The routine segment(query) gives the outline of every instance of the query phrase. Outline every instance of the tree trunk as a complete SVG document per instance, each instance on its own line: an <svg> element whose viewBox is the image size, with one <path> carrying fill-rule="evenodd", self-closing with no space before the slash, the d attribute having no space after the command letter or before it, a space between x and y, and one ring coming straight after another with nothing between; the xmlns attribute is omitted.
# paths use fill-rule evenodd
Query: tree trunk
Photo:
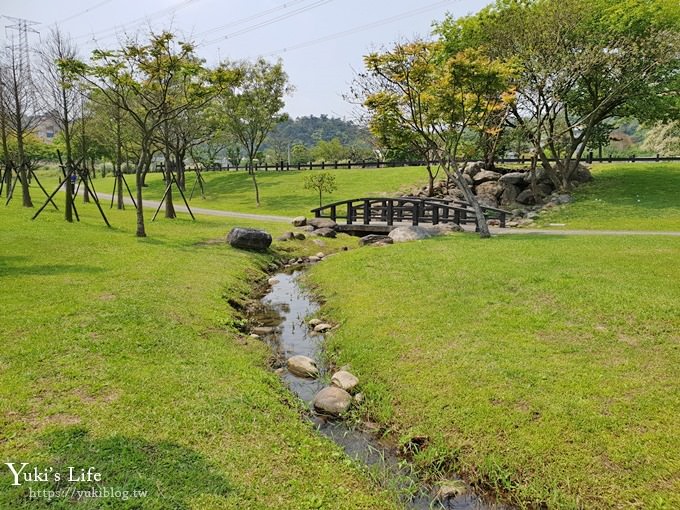
<svg viewBox="0 0 680 510"><path fill-rule="evenodd" d="M435 178L432 172L431 165L428 160L428 162L426 167L428 174L428 192L427 196L429 197L433 197L434 195L434 182Z"/></svg>
<svg viewBox="0 0 680 510"><path fill-rule="evenodd" d="M121 125L120 115L118 115L116 119L116 157L114 174L115 174L117 181L117 208L120 210L124 209L123 175L122 172L122 148Z"/></svg>
<svg viewBox="0 0 680 510"><path fill-rule="evenodd" d="M479 232L480 238L490 238L491 236L486 218L484 215L476 196L472 191L460 170L457 164L453 164L453 174L449 168L445 168L447 175L451 175L458 187L458 188L462 190L468 203L470 204L474 211Z"/></svg>
<svg viewBox="0 0 680 510"><path fill-rule="evenodd" d="M168 189L165 200L165 218L172 219L176 218L176 213L174 207L173 199L172 180L172 166L170 158L169 153L166 148L164 155L165 167L165 182Z"/></svg>
<svg viewBox="0 0 680 510"><path fill-rule="evenodd" d="M25 157L23 139L23 127L17 129L17 145L19 164L18 168L19 172L19 178L22 188L22 205L25 207L33 207L33 205L30 194L27 165L25 161Z"/></svg>
<svg viewBox="0 0 680 510"><path fill-rule="evenodd" d="M255 170L254 172L252 161L249 165L249 172L251 176L254 185L256 202L256 206L259 207L260 205L260 200L258 184L256 179Z"/></svg>
<svg viewBox="0 0 680 510"><path fill-rule="evenodd" d="M143 204L142 189L143 177L145 174L145 168L148 172L148 167L150 164L150 159L143 149L140 159L135 175L136 175L136 192L137 198L136 221L137 219L136 234L137 237L146 237L143 210Z"/></svg>

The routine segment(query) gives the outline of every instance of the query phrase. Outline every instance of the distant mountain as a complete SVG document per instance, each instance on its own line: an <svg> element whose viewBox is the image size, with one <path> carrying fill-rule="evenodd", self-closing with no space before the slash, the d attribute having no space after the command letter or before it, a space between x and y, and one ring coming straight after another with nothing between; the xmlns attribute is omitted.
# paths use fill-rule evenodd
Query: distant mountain
<svg viewBox="0 0 680 510"><path fill-rule="evenodd" d="M371 135L367 129L349 121L324 115L318 116L311 115L288 120L278 125L265 143L265 149L278 143L284 142L292 145L301 144L309 148L314 147L320 140L328 141L338 138L343 145L349 146L356 145L371 146Z"/></svg>

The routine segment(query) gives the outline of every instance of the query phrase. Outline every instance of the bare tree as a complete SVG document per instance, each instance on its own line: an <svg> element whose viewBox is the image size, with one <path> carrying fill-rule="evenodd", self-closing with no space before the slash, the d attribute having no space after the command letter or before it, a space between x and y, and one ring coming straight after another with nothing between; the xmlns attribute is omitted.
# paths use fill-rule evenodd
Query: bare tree
<svg viewBox="0 0 680 510"><path fill-rule="evenodd" d="M30 73L30 66L26 55L15 40L11 39L7 47L3 60L4 74L2 99L4 103L3 108L7 113L6 119L9 130L15 135L17 144L16 160L12 163L17 171L22 190L22 203L24 207L33 207L29 185L29 165L26 157L24 143L26 135L32 131L38 119L37 115L38 109L34 85Z"/></svg>
<svg viewBox="0 0 680 510"><path fill-rule="evenodd" d="M39 74L41 79L40 95L46 112L60 128L63 134L66 154L64 177L70 176L74 169L72 142L72 130L79 103L79 95L77 85L60 63L77 57L76 47L70 38L62 33L58 28L53 28L47 39L41 46ZM65 183L66 200L65 211L65 220L73 222L73 188L71 178L66 178Z"/></svg>

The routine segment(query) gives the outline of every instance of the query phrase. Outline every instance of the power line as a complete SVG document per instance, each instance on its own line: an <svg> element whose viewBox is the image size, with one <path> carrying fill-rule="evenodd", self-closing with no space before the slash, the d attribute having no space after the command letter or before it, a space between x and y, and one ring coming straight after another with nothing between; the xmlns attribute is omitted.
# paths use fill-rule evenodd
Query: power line
<svg viewBox="0 0 680 510"><path fill-rule="evenodd" d="M202 44L200 46L206 46L250 32L289 18L298 14L311 10L329 3L334 0L317 0L317 1L307 6L301 7L273 18L245 28L218 38L213 39Z"/></svg>
<svg viewBox="0 0 680 510"><path fill-rule="evenodd" d="M135 19L129 22L123 24L119 24L104 30L99 31L96 35L93 33L83 34L73 37L73 40L80 40L91 37L95 40L104 40L118 34L120 29L126 29L135 28L143 23L148 21L154 17L164 17L169 15L200 0L183 0L180 2L175 4Z"/></svg>
<svg viewBox="0 0 680 510"><path fill-rule="evenodd" d="M309 1L310 0L292 0L275 7L259 12L247 17L239 19L217 27L200 32L194 35L197 37L201 37L224 29L242 24L272 13L282 9L286 9L298 3Z"/></svg>
<svg viewBox="0 0 680 510"><path fill-rule="evenodd" d="M88 13L106 4L111 2L113 0L104 0L97 4L77 13L62 19L54 22L47 26L55 26L66 22Z"/></svg>
<svg viewBox="0 0 680 510"><path fill-rule="evenodd" d="M267 54L267 56L273 56L278 55L340 38L373 28L405 19L435 9L449 3L455 0L443 0L419 8L390 17L350 29L338 32L308 41L285 47Z"/></svg>

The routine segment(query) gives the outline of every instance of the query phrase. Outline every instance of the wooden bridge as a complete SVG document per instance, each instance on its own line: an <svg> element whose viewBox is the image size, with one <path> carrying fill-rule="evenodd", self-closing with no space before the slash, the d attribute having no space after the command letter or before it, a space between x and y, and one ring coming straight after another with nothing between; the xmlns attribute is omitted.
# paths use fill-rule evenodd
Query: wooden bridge
<svg viewBox="0 0 680 510"><path fill-rule="evenodd" d="M406 197L387 198L383 197L351 199L332 203L310 210L318 218L328 218L339 223L337 231L358 235L370 233L387 233L398 226L408 223L413 225L428 224L434 225L451 223L461 225L474 223L476 231L478 227L474 211L470 205L464 201L429 198ZM501 227L505 227L506 219L509 212L498 208L482 206L482 210L488 219L498 219ZM346 224L339 224L342 219L346 220Z"/></svg>

